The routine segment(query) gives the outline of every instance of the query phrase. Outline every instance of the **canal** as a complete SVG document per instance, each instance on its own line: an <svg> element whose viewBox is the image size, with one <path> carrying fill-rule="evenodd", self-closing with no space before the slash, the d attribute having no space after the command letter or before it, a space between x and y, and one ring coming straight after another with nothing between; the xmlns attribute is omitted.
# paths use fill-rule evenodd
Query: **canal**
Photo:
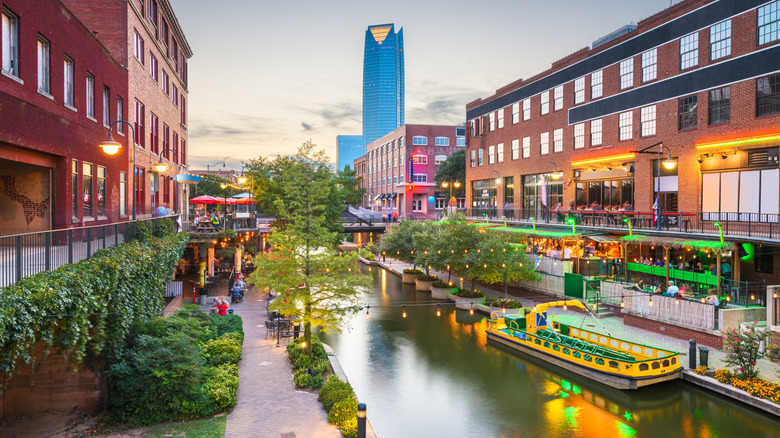
<svg viewBox="0 0 780 438"><path fill-rule="evenodd" d="M671 382L635 391L615 390L540 361L486 342L485 329L487 325L485 316L454 309L453 305L440 305L441 316L436 316L437 306L415 306L432 301L429 293L415 291L414 285L402 285L400 278L382 269L373 268L371 273L374 278L373 290L364 300L371 306L369 318L363 312L353 317L350 330L339 334L319 334L323 341L333 347L360 400L367 404L369 420L380 438L403 437L603 437L780 437L780 421L772 416L744 407L727 399L682 382ZM406 304L407 318L402 317L402 304Z"/></svg>

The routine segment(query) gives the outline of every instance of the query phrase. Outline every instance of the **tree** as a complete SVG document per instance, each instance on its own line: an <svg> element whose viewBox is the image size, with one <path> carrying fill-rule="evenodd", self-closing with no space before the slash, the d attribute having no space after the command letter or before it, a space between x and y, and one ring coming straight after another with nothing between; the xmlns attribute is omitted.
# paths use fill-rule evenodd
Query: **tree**
<svg viewBox="0 0 780 438"><path fill-rule="evenodd" d="M521 280L538 279L533 268L533 264L526 258L524 246L509 242L508 234L496 232L485 228L479 228L479 237L466 256L467 269L465 274L473 280L479 280L489 284L502 284L506 299L508 297L507 287L510 282Z"/></svg>
<svg viewBox="0 0 780 438"><path fill-rule="evenodd" d="M459 188L452 187L452 193L454 197L459 198L465 197L465 189L466 149L459 149L447 158L439 167L434 177L434 181L439 188L444 181L457 181L461 183ZM449 196L449 188L445 191Z"/></svg>
<svg viewBox="0 0 780 438"><path fill-rule="evenodd" d="M270 308L301 319L304 325L304 338L307 343L307 353L310 353L312 325L320 326L324 331L337 330L342 326L345 317L359 310L358 300L366 291L370 280L359 271L357 264L357 253L342 255L332 249L338 234L329 229L332 211L343 208L327 165L327 159L322 151L314 151L314 143L306 142L300 147L295 157L279 157L274 163L268 163L273 172L272 180L274 197L272 207L281 224L269 237L269 242L274 251L259 255L255 261L257 269L248 279L251 284L259 288L267 288L279 294L279 298L273 302Z"/></svg>
<svg viewBox="0 0 780 438"><path fill-rule="evenodd" d="M341 193L344 198L344 202L348 205L356 206L362 203L363 198L366 193L366 188L361 187L362 177L358 177L356 171L352 170L349 165L345 165L344 169L338 171L334 180Z"/></svg>
<svg viewBox="0 0 780 438"><path fill-rule="evenodd" d="M207 195L217 197L225 197L225 189L221 188L220 184L226 184L233 185L233 180L216 175L203 175L202 180L195 185L195 190L191 190L189 195L190 199L197 196Z"/></svg>
<svg viewBox="0 0 780 438"><path fill-rule="evenodd" d="M425 224L409 220L402 220L397 226L393 227L389 234L385 234L381 240L379 250L381 255L386 255L412 264L414 269L418 263L415 254L417 248L415 245L415 236L423 231Z"/></svg>
<svg viewBox="0 0 780 438"><path fill-rule="evenodd" d="M469 224L463 214L458 213L447 217L444 221L426 224L428 229L426 234L430 233L430 237L422 238L415 240L421 245L425 244L422 253L418 252L420 259L420 263L433 266L437 269L448 273L446 282L450 282L453 272L465 272L467 248L474 248L481 237L479 233L479 228Z"/></svg>

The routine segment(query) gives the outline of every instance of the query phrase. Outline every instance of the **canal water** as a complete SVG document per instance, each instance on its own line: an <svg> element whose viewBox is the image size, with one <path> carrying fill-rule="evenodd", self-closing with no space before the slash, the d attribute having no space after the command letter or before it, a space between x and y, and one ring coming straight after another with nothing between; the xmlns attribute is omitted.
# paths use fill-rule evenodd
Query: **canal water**
<svg viewBox="0 0 780 438"><path fill-rule="evenodd" d="M350 330L339 334L319 334L323 341L333 347L361 402L367 403L369 419L379 438L444 437L714 437L780 437L780 422L777 418L742 406L727 399L682 382L670 382L634 391L620 391L599 384L538 360L493 344L486 345L486 317L456 309L451 305L440 305L441 316L436 316L437 306L418 306L432 301L429 293L415 291L414 285L403 285L398 277L384 270L375 268L371 272L374 278L373 291L364 298L370 306L369 318L362 312L352 319ZM402 317L403 307L380 307L406 305L407 318Z"/></svg>

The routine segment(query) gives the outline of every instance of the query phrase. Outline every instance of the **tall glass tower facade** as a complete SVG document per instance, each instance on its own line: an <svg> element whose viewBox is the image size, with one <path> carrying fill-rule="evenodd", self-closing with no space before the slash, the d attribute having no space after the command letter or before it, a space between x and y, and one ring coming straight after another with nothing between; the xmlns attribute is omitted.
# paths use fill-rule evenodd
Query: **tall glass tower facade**
<svg viewBox="0 0 780 438"><path fill-rule="evenodd" d="M363 73L363 141L365 145L379 138L404 124L405 86L404 74L403 29L394 32L394 23L379 25L369 26L365 36L364 62Z"/></svg>

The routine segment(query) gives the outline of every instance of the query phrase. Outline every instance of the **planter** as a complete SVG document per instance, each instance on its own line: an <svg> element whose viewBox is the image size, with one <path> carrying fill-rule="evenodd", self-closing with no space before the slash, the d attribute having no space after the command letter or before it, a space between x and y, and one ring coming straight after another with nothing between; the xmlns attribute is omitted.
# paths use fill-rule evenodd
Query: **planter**
<svg viewBox="0 0 780 438"><path fill-rule="evenodd" d="M417 278L422 273L402 273L402 283L407 284L415 284L415 282Z"/></svg>
<svg viewBox="0 0 780 438"><path fill-rule="evenodd" d="M447 297L451 300L455 302L456 308L464 310L468 310L472 308L472 304L474 305L482 303L485 301L485 297L473 298L466 298L460 297L452 293Z"/></svg>
<svg viewBox="0 0 780 438"><path fill-rule="evenodd" d="M433 299L445 300L449 299L449 295L457 291L457 287L454 286L450 287L439 287L431 286L430 291Z"/></svg>
<svg viewBox="0 0 780 438"><path fill-rule="evenodd" d="M422 280L418 278L415 279L416 290L421 291L430 291L431 289L432 284L438 281L438 279L432 280Z"/></svg>
<svg viewBox="0 0 780 438"><path fill-rule="evenodd" d="M492 316L493 312L498 312L500 317L507 315L520 315L523 308L507 308L505 313L502 312L503 308L499 307L490 307L490 312Z"/></svg>

